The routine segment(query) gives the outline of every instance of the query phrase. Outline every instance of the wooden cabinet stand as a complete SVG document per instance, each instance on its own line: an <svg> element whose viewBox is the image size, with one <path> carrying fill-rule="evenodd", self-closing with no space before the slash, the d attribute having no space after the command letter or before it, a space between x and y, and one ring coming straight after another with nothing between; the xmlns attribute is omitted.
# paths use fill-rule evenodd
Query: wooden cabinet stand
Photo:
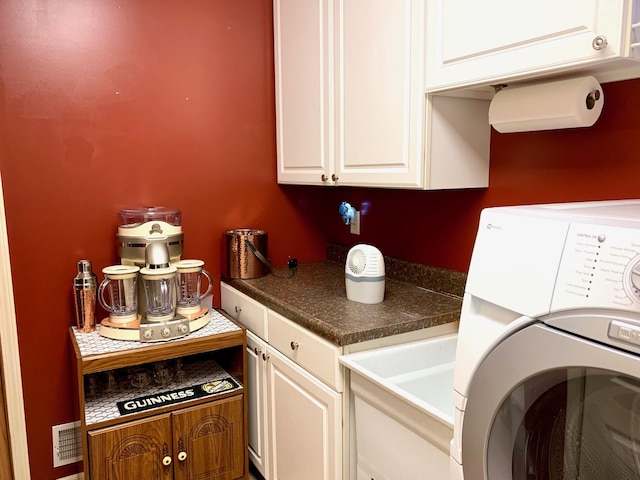
<svg viewBox="0 0 640 480"><path fill-rule="evenodd" d="M71 327L70 334L75 354L85 476L86 480L118 480L133 479L158 480L232 480L248 478L246 368L245 354L246 344L245 330L221 312L213 311L208 325L184 338L160 343L125 342L103 338L96 332L84 334Z"/></svg>

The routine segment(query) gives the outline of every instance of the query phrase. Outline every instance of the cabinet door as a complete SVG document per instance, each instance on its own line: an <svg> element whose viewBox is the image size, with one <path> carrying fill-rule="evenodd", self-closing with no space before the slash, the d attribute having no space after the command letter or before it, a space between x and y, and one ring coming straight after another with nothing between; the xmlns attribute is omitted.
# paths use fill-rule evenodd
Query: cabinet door
<svg viewBox="0 0 640 480"><path fill-rule="evenodd" d="M441 88L502 81L544 73L556 72L628 55L627 25L631 24L631 0L539 0L534 2L521 0L428 0L428 25L427 88L431 91ZM607 45L601 49L594 49L592 43L597 36L606 37Z"/></svg>
<svg viewBox="0 0 640 480"><path fill-rule="evenodd" d="M424 166L423 130L425 110L425 0L341 0L335 2L334 18L336 103L337 113L336 173L339 185L422 187Z"/></svg>
<svg viewBox="0 0 640 480"><path fill-rule="evenodd" d="M268 347L268 400L271 458L271 480L301 479L308 480L338 480L342 478L341 396L274 349Z"/></svg>
<svg viewBox="0 0 640 480"><path fill-rule="evenodd" d="M274 0L274 44L276 92L276 138L278 162L278 183L321 184L330 182L332 165L331 138L332 114L330 76L331 62L328 20L331 0Z"/></svg>
<svg viewBox="0 0 640 480"><path fill-rule="evenodd" d="M250 459L264 477L268 477L269 468L267 448L266 394L266 357L266 344L255 335L247 330L247 365L248 381L246 389L248 397L248 407L249 435L248 442Z"/></svg>
<svg viewBox="0 0 640 480"><path fill-rule="evenodd" d="M89 457L89 468L91 480L128 480L132 479L159 480L168 480L173 478L172 465L163 465L163 459L172 460L171 441L171 423L169 413L144 420L131 422L121 426L109 427L88 433Z"/></svg>
<svg viewBox="0 0 640 480"><path fill-rule="evenodd" d="M239 395L204 405L180 410L172 414L174 431L173 446L177 460L174 467L175 480L230 480L242 477L245 472L244 451L243 396Z"/></svg>

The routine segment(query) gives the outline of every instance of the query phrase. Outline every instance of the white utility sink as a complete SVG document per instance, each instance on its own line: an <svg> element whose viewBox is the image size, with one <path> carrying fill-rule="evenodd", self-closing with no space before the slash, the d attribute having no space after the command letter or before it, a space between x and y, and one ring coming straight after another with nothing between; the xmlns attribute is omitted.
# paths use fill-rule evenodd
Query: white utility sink
<svg viewBox="0 0 640 480"><path fill-rule="evenodd" d="M352 421L356 429L357 478L448 478L449 452L449 443L452 437L454 409L452 397L453 391L453 372L457 338L457 333L414 342L341 356L339 361L350 370L350 384L353 401ZM404 472L405 477L397 476L400 469ZM394 454L389 454L389 447L394 447Z"/></svg>

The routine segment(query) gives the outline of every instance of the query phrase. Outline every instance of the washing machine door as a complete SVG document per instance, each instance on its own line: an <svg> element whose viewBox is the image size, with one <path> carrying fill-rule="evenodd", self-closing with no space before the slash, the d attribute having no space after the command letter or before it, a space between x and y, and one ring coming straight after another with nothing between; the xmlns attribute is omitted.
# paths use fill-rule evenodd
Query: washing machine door
<svg viewBox="0 0 640 480"><path fill-rule="evenodd" d="M640 360L638 356L559 331L542 324L533 324L507 338L486 357L472 380L462 421L462 463L465 480L628 480L640 478Z"/></svg>

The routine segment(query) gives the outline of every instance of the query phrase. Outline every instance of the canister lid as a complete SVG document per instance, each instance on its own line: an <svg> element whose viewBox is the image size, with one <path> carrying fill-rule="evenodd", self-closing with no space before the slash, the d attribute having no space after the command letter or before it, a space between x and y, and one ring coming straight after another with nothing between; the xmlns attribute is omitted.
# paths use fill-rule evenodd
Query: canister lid
<svg viewBox="0 0 640 480"><path fill-rule="evenodd" d="M112 277L116 275L127 275L136 274L140 270L138 266L122 265L111 265L113 266L108 266L102 269L103 273Z"/></svg>
<svg viewBox="0 0 640 480"><path fill-rule="evenodd" d="M168 208L160 206L152 207L139 207L128 209L123 209L118 211L119 223L119 227L126 227L130 228L135 227L144 223L156 221L162 221L174 226L181 226L181 211L178 209Z"/></svg>

